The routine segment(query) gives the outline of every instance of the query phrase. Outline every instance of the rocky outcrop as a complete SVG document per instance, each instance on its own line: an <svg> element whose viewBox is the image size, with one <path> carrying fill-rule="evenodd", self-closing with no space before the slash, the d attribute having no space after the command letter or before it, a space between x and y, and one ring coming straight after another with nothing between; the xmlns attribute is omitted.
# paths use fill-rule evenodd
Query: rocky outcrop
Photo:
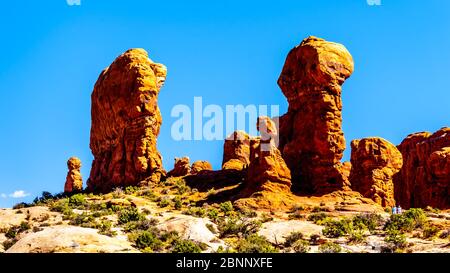
<svg viewBox="0 0 450 273"><path fill-rule="evenodd" d="M351 155L351 169L350 180L352 189L360 193L365 197L373 200L380 205L384 207L391 207L395 206L393 176L400 171L403 162L401 154L395 146L389 142L381 138L366 138L352 141L351 146L352 150Z"/></svg>
<svg viewBox="0 0 450 273"><path fill-rule="evenodd" d="M448 150L450 146L450 128L443 128L433 134L426 132L422 132L409 135L398 147L404 158L404 165L400 172L395 178L395 195L397 203L406 208L413 207L424 207L429 206L443 209L450 208L450 170L449 165Z"/></svg>
<svg viewBox="0 0 450 273"><path fill-rule="evenodd" d="M208 161L204 161L200 160L194 162L191 167L191 171L190 173L194 175L199 173L202 171L208 171L212 170L212 166Z"/></svg>
<svg viewBox="0 0 450 273"><path fill-rule="evenodd" d="M275 192L290 192L291 182L291 176L290 171L283 159L280 152L275 145L274 141L277 134L275 123L269 117L260 117L258 120L257 128L261 135L261 137L251 139L250 152L251 161L248 169L247 180L247 192L255 192L266 191Z"/></svg>
<svg viewBox="0 0 450 273"><path fill-rule="evenodd" d="M190 160L189 157L184 157L180 158L175 158L174 168L170 171L168 172L167 176L170 177L179 177L189 175L191 172Z"/></svg>
<svg viewBox="0 0 450 273"><path fill-rule="evenodd" d="M222 169L226 170L228 169L241 170L247 167L250 162L249 158L250 156L250 136L246 133L242 131L237 131L228 136L224 143L224 151L222 165Z"/></svg>
<svg viewBox="0 0 450 273"><path fill-rule="evenodd" d="M157 101L159 92L166 78L166 67L150 60L146 51L142 49L131 49L120 56L107 68L102 72L95 86L91 97L92 101L91 116L92 120L90 145L94 158L88 184L88 190L105 192L119 186L135 185L146 178L156 182L164 172L160 155L156 146L162 120Z"/></svg>
<svg viewBox="0 0 450 273"><path fill-rule="evenodd" d="M66 193L81 192L83 189L83 184L81 172L81 161L78 157L72 157L68 160L67 164L68 168L68 172L64 188L64 192Z"/></svg>
<svg viewBox="0 0 450 273"><path fill-rule="evenodd" d="M291 50L288 55L281 74L279 78L278 83L289 103L288 113L279 118L280 138L280 149L284 158L292 173L293 189L307 192L324 193L347 188L349 184L341 162L345 145L345 141L342 129L342 102L341 95L343 82L352 74L354 67L352 56L343 45L326 41L315 37L309 37L298 46Z"/></svg>

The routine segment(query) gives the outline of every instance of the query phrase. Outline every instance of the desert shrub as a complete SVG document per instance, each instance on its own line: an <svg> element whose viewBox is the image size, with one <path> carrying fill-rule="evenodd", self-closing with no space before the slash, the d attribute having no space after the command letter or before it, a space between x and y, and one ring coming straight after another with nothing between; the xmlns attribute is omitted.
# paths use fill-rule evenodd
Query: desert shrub
<svg viewBox="0 0 450 273"><path fill-rule="evenodd" d="M217 231L213 224L208 223L207 225L206 223L206 228L207 226L208 230L215 234L216 232L217 234Z"/></svg>
<svg viewBox="0 0 450 273"><path fill-rule="evenodd" d="M321 236L317 234L314 234L310 236L310 244L312 245L316 245L318 244L321 237Z"/></svg>
<svg viewBox="0 0 450 273"><path fill-rule="evenodd" d="M254 218L258 216L257 212L255 210L245 209L240 211L238 212L240 212L242 216L249 218Z"/></svg>
<svg viewBox="0 0 450 273"><path fill-rule="evenodd" d="M252 234L245 238L238 241L235 247L238 253L274 253L278 252L276 248L264 237L256 234Z"/></svg>
<svg viewBox="0 0 450 273"><path fill-rule="evenodd" d="M141 197L143 197L151 201L155 201L154 202L158 199L158 196L152 191L154 190L146 189L148 190L143 190L139 192L138 193L137 195Z"/></svg>
<svg viewBox="0 0 450 273"><path fill-rule="evenodd" d="M178 194L182 195L190 191L190 189L186 184L185 180L183 179L179 179L174 183L174 187Z"/></svg>
<svg viewBox="0 0 450 273"><path fill-rule="evenodd" d="M293 212L288 215L288 219L290 220L294 220L303 219L305 217L301 211L296 211L294 212Z"/></svg>
<svg viewBox="0 0 450 273"><path fill-rule="evenodd" d="M325 227L322 231L323 235L330 238L337 238L345 235L350 233L352 229L351 223L352 222L347 219L337 220L328 219L328 220L324 222Z"/></svg>
<svg viewBox="0 0 450 273"><path fill-rule="evenodd" d="M351 243L361 243L365 241L364 229L351 229L351 230L349 233L348 241Z"/></svg>
<svg viewBox="0 0 450 273"><path fill-rule="evenodd" d="M83 206L87 204L85 197L83 194L74 194L76 195L72 195L69 199L69 205L73 207L78 207Z"/></svg>
<svg viewBox="0 0 450 273"><path fill-rule="evenodd" d="M129 222L142 220L146 217L140 213L139 212L137 208L133 207L130 208L119 210L118 216L118 220L119 224L125 224Z"/></svg>
<svg viewBox="0 0 450 273"><path fill-rule="evenodd" d="M440 239L445 239L449 237L450 235L450 230L446 230L442 232L439 236Z"/></svg>
<svg viewBox="0 0 450 273"><path fill-rule="evenodd" d="M220 220L218 224L219 233L221 238L233 236L246 237L255 233L258 231L262 224L260 221L252 220L247 220L234 216Z"/></svg>
<svg viewBox="0 0 450 273"><path fill-rule="evenodd" d="M216 222L219 216L219 211L215 208L210 208L207 212L207 217L213 221Z"/></svg>
<svg viewBox="0 0 450 273"><path fill-rule="evenodd" d="M406 237L405 235L401 233L401 231L397 229L392 229L388 231L384 240L387 243L391 244L391 248L395 251L397 249L402 249L406 247L407 245Z"/></svg>
<svg viewBox="0 0 450 273"><path fill-rule="evenodd" d="M311 248L308 241L300 239L300 240L295 241L292 245L292 249L297 253L307 253L309 252Z"/></svg>
<svg viewBox="0 0 450 273"><path fill-rule="evenodd" d="M168 207L170 204L171 203L169 199L167 198L163 198L159 201L158 206L161 208Z"/></svg>
<svg viewBox="0 0 450 273"><path fill-rule="evenodd" d="M137 186L129 186L125 188L125 194L130 195L131 195L137 192L137 190L138 192L140 188Z"/></svg>
<svg viewBox="0 0 450 273"><path fill-rule="evenodd" d="M425 239L429 239L434 237L438 234L440 230L439 227L438 227L434 225L427 225L423 230L423 238Z"/></svg>
<svg viewBox="0 0 450 273"><path fill-rule="evenodd" d="M293 232L287 236L285 240L284 246L286 247L290 247L297 241L303 239L304 236L303 233L299 232Z"/></svg>
<svg viewBox="0 0 450 273"><path fill-rule="evenodd" d="M125 232L129 232L137 230L147 230L154 229L156 225L157 225L159 221L158 220L154 218L148 219L143 218L143 219L136 221L127 222L123 227L123 229Z"/></svg>
<svg viewBox="0 0 450 273"><path fill-rule="evenodd" d="M263 224L264 223L268 222L273 221L274 218L269 214L267 213L262 213L261 218L260 216L260 220Z"/></svg>
<svg viewBox="0 0 450 273"><path fill-rule="evenodd" d="M112 222L108 220L102 220L98 226L99 233L105 235L112 237L116 236L118 232L111 230L112 226Z"/></svg>
<svg viewBox="0 0 450 273"><path fill-rule="evenodd" d="M56 212L65 213L63 212L67 210L71 210L71 208L69 206L69 199L67 198L63 198L65 199L60 199L53 202L49 205L49 209L52 211Z"/></svg>
<svg viewBox="0 0 450 273"><path fill-rule="evenodd" d="M312 211L314 213L322 212L326 210L326 209L322 207L317 207L317 206L313 208Z"/></svg>
<svg viewBox="0 0 450 273"><path fill-rule="evenodd" d="M180 210L182 208L183 202L181 198L182 197L176 196L173 200L174 207L175 209Z"/></svg>
<svg viewBox="0 0 450 273"><path fill-rule="evenodd" d="M124 195L124 190L122 188L118 187L117 188L116 187L112 193L112 197L116 199L118 198L122 198Z"/></svg>
<svg viewBox="0 0 450 273"><path fill-rule="evenodd" d="M424 228L427 222L427 217L422 209L415 209L413 208L406 211L402 214L393 214L385 225L384 230L388 231L393 230L398 230L404 232L410 232L417 228Z"/></svg>
<svg viewBox="0 0 450 273"><path fill-rule="evenodd" d="M319 225L323 224L325 219L328 217L326 213L321 212L319 213L314 213L309 215L307 219L309 221L315 222L314 223Z"/></svg>
<svg viewBox="0 0 450 273"><path fill-rule="evenodd" d="M206 216L207 213L205 208L199 207L190 207L185 211L184 212L185 214L193 216L202 218Z"/></svg>
<svg viewBox="0 0 450 273"><path fill-rule="evenodd" d="M9 239L4 241L2 244L5 251L12 247L17 241L17 239L13 238L14 239Z"/></svg>
<svg viewBox="0 0 450 273"><path fill-rule="evenodd" d="M322 253L340 253L342 250L341 246L338 244L330 242L324 244L319 246L319 252Z"/></svg>
<svg viewBox="0 0 450 273"><path fill-rule="evenodd" d="M200 253L202 252L202 248L199 243L194 242L190 240L176 240L174 243L172 250L172 253Z"/></svg>
<svg viewBox="0 0 450 273"><path fill-rule="evenodd" d="M96 228L97 226L97 224L94 217L90 214L85 212L81 214L74 214L70 217L69 222L70 225L73 225L85 227Z"/></svg>
<svg viewBox="0 0 450 273"><path fill-rule="evenodd" d="M220 209L223 213L228 214L234 210L232 203L229 201L225 202L224 202L219 205Z"/></svg>
<svg viewBox="0 0 450 273"><path fill-rule="evenodd" d="M375 231L378 226L380 226L383 220L381 216L375 213L367 213L365 214L361 214L354 216L352 220L353 224L353 226L357 228L362 229L366 228L367 229L372 233Z"/></svg>
<svg viewBox="0 0 450 273"><path fill-rule="evenodd" d="M20 233L28 230L32 228L31 227L29 223L25 221L23 221L17 226L13 226L7 229L5 233L5 237L9 239L14 239Z"/></svg>
<svg viewBox="0 0 450 273"><path fill-rule="evenodd" d="M129 234L128 238L139 249L143 250L145 249L147 253L148 252L158 251L162 249L163 245L163 243L154 232L145 230L147 231L139 231Z"/></svg>
<svg viewBox="0 0 450 273"><path fill-rule="evenodd" d="M27 203L23 202L19 203L18 203L13 206L13 209L20 209L29 207L29 205Z"/></svg>

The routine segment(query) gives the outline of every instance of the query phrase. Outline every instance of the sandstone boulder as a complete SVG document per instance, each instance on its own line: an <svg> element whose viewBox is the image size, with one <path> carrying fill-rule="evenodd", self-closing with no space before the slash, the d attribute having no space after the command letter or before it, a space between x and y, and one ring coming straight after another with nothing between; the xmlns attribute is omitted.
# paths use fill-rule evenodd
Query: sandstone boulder
<svg viewBox="0 0 450 273"><path fill-rule="evenodd" d="M443 209L450 208L450 170L448 164L448 150L450 146L450 128L443 128L433 134L426 132L417 133L409 135L398 147L404 158L404 166L395 178L395 194L396 200L401 206L406 208L415 207L425 207L429 206Z"/></svg>
<svg viewBox="0 0 450 273"><path fill-rule="evenodd" d="M226 170L227 169L241 170L247 167L250 162L249 158L250 156L250 136L246 133L242 131L236 131L226 138L224 145L224 152L223 156L222 169Z"/></svg>
<svg viewBox="0 0 450 273"><path fill-rule="evenodd" d="M208 171L212 170L212 166L208 161L204 161L200 160L194 162L191 167L191 174L197 174L202 171L208 170Z"/></svg>
<svg viewBox="0 0 450 273"><path fill-rule="evenodd" d="M191 171L190 161L189 157L183 157L181 158L175 158L175 162L174 167L171 171L168 172L167 176L170 177L179 177L189 175Z"/></svg>
<svg viewBox="0 0 450 273"><path fill-rule="evenodd" d="M81 160L76 157L72 157L68 160L67 164L68 168L68 172L64 188L64 192L66 193L81 192L83 189L83 185L81 173Z"/></svg>
<svg viewBox="0 0 450 273"><path fill-rule="evenodd" d="M147 52L142 49L131 49L120 56L107 68L102 72L95 86L91 97L92 101L91 116L92 121L90 145L94 158L87 188L92 191L100 191L105 192L120 186L137 185L141 180L148 179L158 181L164 172L161 157L156 146L162 120L157 101L159 92L165 80L167 71L164 65L156 63L149 59Z"/></svg>
<svg viewBox="0 0 450 273"><path fill-rule="evenodd" d="M289 103L288 113L279 118L280 137L280 144L279 148L292 173L293 189L306 192L325 193L343 189L349 182L343 173L343 167L341 161L345 147L345 141L342 129L342 101L341 97L342 85L347 78L352 74L354 67L352 56L343 45L326 41L315 37L309 37L289 52L281 74L278 83Z"/></svg>
<svg viewBox="0 0 450 273"><path fill-rule="evenodd" d="M395 206L393 176L400 171L403 162L401 154L395 146L389 142L381 138L366 138L352 141L351 163L352 167L350 176L350 180L352 189L359 192L365 197L373 200L380 205L384 207L391 207Z"/></svg>

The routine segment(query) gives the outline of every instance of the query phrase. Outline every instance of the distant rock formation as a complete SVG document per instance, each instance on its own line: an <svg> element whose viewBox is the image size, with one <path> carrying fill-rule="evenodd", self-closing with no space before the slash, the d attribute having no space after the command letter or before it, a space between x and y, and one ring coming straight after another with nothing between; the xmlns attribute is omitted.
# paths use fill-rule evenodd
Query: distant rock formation
<svg viewBox="0 0 450 273"><path fill-rule="evenodd" d="M208 161L204 161L200 160L194 162L191 167L191 174L195 175L196 174L200 173L202 171L208 171L212 170L212 166Z"/></svg>
<svg viewBox="0 0 450 273"><path fill-rule="evenodd" d="M81 192L83 189L83 184L81 172L81 168L82 164L80 159L76 157L72 157L68 160L67 164L68 168L68 172L64 188L64 192L67 193Z"/></svg>
<svg viewBox="0 0 450 273"><path fill-rule="evenodd" d="M175 158L174 168L170 171L167 174L168 177L179 177L189 175L191 172L191 168L190 161L189 157L184 157L180 158Z"/></svg>
<svg viewBox="0 0 450 273"><path fill-rule="evenodd" d="M429 206L443 209L450 208L450 157L449 153L450 145L450 128L443 128L433 134L426 132L417 133L409 135L398 147L403 156L404 161L404 165L400 172L395 178L395 193L396 201L402 206L406 208L413 207L424 207Z"/></svg>
<svg viewBox="0 0 450 273"><path fill-rule="evenodd" d="M365 197L373 200L380 205L384 207L391 207L395 206L393 176L400 171L403 162L401 154L395 146L389 142L381 138L374 137L357 140L351 142L352 153L351 151L351 163L352 167L350 176L351 188L356 191L360 192Z"/></svg>
<svg viewBox="0 0 450 273"><path fill-rule="evenodd" d="M224 151L223 156L222 169L226 170L228 169L237 170L241 170L247 167L250 162L249 158L250 156L250 136L246 132L242 131L237 131L228 136L224 143Z"/></svg>
<svg viewBox="0 0 450 273"><path fill-rule="evenodd" d="M352 56L343 45L326 41L315 37L308 37L301 44L290 51L288 55L281 74L279 78L278 83L289 103L288 113L279 118L280 138L280 144L279 148L292 173L293 188L304 192L325 193L337 190L348 189L348 179L345 175L345 171L341 161L345 147L345 141L342 129L342 101L341 97L342 85L347 78L352 74L354 67Z"/></svg>
<svg viewBox="0 0 450 273"><path fill-rule="evenodd" d="M277 134L278 133L274 122L268 117L259 117L257 124L257 128L261 135L261 138L252 138L250 147L251 161L248 169L247 180L247 191L254 192L268 191L273 192L282 192L289 193L291 185L291 176L290 171L283 159L280 152L275 145L274 141Z"/></svg>
<svg viewBox="0 0 450 273"><path fill-rule="evenodd" d="M136 185L145 178L154 181L159 180L161 175L164 171L160 154L157 149L156 145L162 121L160 111L157 104L158 94L165 80L167 71L164 65L156 63L149 59L147 52L142 49L131 49L120 56L107 68L102 72L95 86L91 97L92 101L91 116L92 120L90 145L94 158L88 184L88 190L105 192L119 186Z"/></svg>

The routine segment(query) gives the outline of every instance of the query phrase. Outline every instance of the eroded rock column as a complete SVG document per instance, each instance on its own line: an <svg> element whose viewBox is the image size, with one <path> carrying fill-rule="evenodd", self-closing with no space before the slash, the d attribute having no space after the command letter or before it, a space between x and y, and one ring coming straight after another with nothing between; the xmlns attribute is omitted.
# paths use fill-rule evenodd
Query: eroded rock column
<svg viewBox="0 0 450 273"><path fill-rule="evenodd" d="M152 61L144 49L131 49L120 56L107 68L102 72L95 86L91 97L92 101L91 116L92 120L90 146L94 159L88 183L89 190L105 192L119 186L137 185L144 179L149 179L156 182L164 172L161 160L161 156L156 146L162 120L157 101L159 92L165 80L167 71L165 66Z"/></svg>
<svg viewBox="0 0 450 273"><path fill-rule="evenodd" d="M280 149L284 158L292 173L293 189L307 192L324 193L348 188L348 179L345 175L341 161L345 147L345 141L342 129L342 102L341 98L342 84L352 74L354 67L352 56L343 45L326 41L315 37L309 37L298 46L291 50L288 55L281 74L279 78L278 83L289 103L288 113L279 118L280 136Z"/></svg>

